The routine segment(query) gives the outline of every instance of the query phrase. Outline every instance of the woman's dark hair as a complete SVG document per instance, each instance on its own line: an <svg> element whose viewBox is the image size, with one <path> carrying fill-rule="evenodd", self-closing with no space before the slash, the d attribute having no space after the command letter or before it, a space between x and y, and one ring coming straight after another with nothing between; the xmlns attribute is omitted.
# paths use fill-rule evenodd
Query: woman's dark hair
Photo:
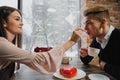
<svg viewBox="0 0 120 80"><path fill-rule="evenodd" d="M0 9L0 37L8 38L7 37L7 35L5 30L4 27L3 23L6 22L8 22L8 17L11 13L15 11L19 12L20 16L21 15L20 11L17 9L12 7L6 6L1 6ZM5 68L0 70L0 80L8 80L14 75L15 63L16 62L12 62ZM14 45L15 43L15 42L16 36L12 42Z"/></svg>
<svg viewBox="0 0 120 80"><path fill-rule="evenodd" d="M4 20L6 23L8 21L8 17L12 12L16 11L20 13L20 15L21 15L20 11L17 9L12 7L6 6L1 6L0 9L0 37L5 37L6 39L6 32L3 25Z"/></svg>

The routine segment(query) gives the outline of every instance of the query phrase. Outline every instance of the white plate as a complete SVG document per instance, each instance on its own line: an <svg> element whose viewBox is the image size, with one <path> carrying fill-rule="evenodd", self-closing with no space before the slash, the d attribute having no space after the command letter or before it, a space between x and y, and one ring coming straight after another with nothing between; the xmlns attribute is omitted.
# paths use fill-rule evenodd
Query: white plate
<svg viewBox="0 0 120 80"><path fill-rule="evenodd" d="M80 79L86 76L86 74L83 70L77 69L77 75L75 77L71 78L66 78L60 74L59 69L53 74L53 75L58 78L66 80L73 80Z"/></svg>
<svg viewBox="0 0 120 80"><path fill-rule="evenodd" d="M110 80L108 77L102 74L89 74L88 76L90 80Z"/></svg>

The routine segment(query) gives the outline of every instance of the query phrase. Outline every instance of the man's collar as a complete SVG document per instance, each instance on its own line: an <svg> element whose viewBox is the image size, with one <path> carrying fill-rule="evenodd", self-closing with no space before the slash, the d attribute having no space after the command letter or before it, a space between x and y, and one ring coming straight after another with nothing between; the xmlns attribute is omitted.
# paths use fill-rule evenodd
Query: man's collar
<svg viewBox="0 0 120 80"><path fill-rule="evenodd" d="M110 28L108 32L104 37L102 40L102 41L107 40L109 40L110 37L112 32L115 28L111 25L110 24ZM96 40L98 43L101 43L98 39L97 37Z"/></svg>

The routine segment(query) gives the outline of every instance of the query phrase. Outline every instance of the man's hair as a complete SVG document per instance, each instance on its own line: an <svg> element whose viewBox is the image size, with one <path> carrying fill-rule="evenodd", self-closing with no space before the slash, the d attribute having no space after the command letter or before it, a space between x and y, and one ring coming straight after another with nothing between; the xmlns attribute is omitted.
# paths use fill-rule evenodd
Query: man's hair
<svg viewBox="0 0 120 80"><path fill-rule="evenodd" d="M110 22L109 12L107 8L99 6L94 7L90 8L89 8L84 11L84 16L87 16L91 14L94 15L95 18L99 21L100 21L104 18L105 18L109 21L107 22Z"/></svg>

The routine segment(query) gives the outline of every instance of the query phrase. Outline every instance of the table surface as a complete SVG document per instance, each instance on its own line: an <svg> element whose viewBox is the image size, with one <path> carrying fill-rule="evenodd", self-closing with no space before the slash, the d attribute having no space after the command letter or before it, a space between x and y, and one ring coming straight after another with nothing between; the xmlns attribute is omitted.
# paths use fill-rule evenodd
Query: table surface
<svg viewBox="0 0 120 80"><path fill-rule="evenodd" d="M19 68L18 72L16 72L15 77L16 75L16 80L63 80L61 79L60 79L56 77L55 77L52 75L43 75L31 69L26 66L21 64L20 66L20 70ZM115 80L113 77L106 73L102 70L96 65L91 64L86 66L86 65L83 64L79 58L75 57L71 59L73 60L69 62L71 63L67 64L63 64L60 66L67 65L71 65L76 67L77 68L82 70L86 72L86 76L84 78L80 79L77 80L91 80L88 78L88 74L95 73L103 74L109 77L110 79L111 80Z"/></svg>

